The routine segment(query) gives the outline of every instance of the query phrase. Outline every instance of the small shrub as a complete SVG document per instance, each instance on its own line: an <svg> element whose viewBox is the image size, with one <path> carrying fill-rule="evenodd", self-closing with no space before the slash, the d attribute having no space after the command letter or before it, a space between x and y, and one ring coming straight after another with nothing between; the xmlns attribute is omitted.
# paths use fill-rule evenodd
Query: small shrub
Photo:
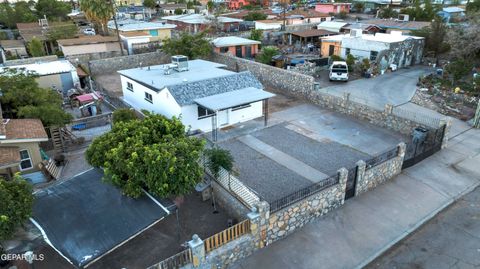
<svg viewBox="0 0 480 269"><path fill-rule="evenodd" d="M113 113L112 120L114 124L119 122L123 122L138 119L138 118L136 115L134 110L126 108L122 108L122 109L115 110Z"/></svg>
<svg viewBox="0 0 480 269"><path fill-rule="evenodd" d="M213 148L209 149L206 149L204 152L207 158L207 167L211 170L215 177L218 177L221 167L223 167L226 171L231 172L232 172L233 168L233 158L228 150L223 149L219 148Z"/></svg>

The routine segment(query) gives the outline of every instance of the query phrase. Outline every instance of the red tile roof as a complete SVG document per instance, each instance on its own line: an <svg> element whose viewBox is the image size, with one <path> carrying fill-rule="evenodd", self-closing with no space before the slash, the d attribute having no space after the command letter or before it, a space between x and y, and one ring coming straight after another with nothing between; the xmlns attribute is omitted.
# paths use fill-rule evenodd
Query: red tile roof
<svg viewBox="0 0 480 269"><path fill-rule="evenodd" d="M4 119L1 124L4 125L5 131L5 135L7 140L27 139L49 139L42 123L39 119Z"/></svg>

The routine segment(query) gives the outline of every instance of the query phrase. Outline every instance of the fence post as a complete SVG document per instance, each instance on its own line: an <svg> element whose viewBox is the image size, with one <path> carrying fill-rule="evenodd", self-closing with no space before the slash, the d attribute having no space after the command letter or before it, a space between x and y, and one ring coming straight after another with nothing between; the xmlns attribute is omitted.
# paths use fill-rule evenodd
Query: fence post
<svg viewBox="0 0 480 269"><path fill-rule="evenodd" d="M363 182L366 168L366 162L362 160L360 160L356 163L357 169L356 179L355 192L355 196L359 195L360 193L364 192L365 186L369 182Z"/></svg>
<svg viewBox="0 0 480 269"><path fill-rule="evenodd" d="M445 129L444 129L442 142L441 149L443 149L447 147L448 141L448 135L449 133L453 122L451 117L445 117L447 118L442 118L440 121L439 128L440 128L444 125L445 125Z"/></svg>
<svg viewBox="0 0 480 269"><path fill-rule="evenodd" d="M261 201L256 204L256 207L251 210L253 211L247 214L247 215L250 220L250 225L251 233L255 238L255 247L259 249L265 247L267 244L267 232L269 224L269 220L270 206L266 201Z"/></svg>
<svg viewBox="0 0 480 269"><path fill-rule="evenodd" d="M402 142L398 144L398 152L397 156L402 158L402 163L406 152L406 144L403 142Z"/></svg>
<svg viewBox="0 0 480 269"><path fill-rule="evenodd" d="M343 190L342 199L341 204L343 204L345 199L346 189L347 182L348 178L348 171L347 169L343 167L338 170L339 179L339 183L341 187L341 190Z"/></svg>
<svg viewBox="0 0 480 269"><path fill-rule="evenodd" d="M389 103L385 104L384 111L387 115L389 115L393 113L393 105L391 104L387 104Z"/></svg>
<svg viewBox="0 0 480 269"><path fill-rule="evenodd" d="M192 238L193 239L188 242L188 246L190 247L192 255L192 262L194 267L196 268L198 267L205 262L205 250L204 243L197 234L193 234Z"/></svg>

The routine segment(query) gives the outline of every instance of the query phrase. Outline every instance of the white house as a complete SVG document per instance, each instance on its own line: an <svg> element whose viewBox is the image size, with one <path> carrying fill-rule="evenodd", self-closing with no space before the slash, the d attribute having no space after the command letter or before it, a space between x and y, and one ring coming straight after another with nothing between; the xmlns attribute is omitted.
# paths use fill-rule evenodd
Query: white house
<svg viewBox="0 0 480 269"><path fill-rule="evenodd" d="M258 30L277 30L281 29L282 25L283 25L283 21L273 20L259 20L255 21L255 29Z"/></svg>
<svg viewBox="0 0 480 269"><path fill-rule="evenodd" d="M192 130L199 130L205 132L230 125L264 116L266 121L266 108L268 99L274 95L263 90L263 86L249 71L237 73L224 69L225 65L203 60L194 60L190 61L184 56L173 56L171 64L151 66L118 71L120 74L124 101L139 111L143 109L170 117L174 116L181 117L183 124Z"/></svg>

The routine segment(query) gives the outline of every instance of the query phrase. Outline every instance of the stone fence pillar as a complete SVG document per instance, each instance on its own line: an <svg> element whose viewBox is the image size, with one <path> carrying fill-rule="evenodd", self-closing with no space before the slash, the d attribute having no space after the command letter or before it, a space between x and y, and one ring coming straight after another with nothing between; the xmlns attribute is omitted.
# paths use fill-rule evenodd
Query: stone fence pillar
<svg viewBox="0 0 480 269"><path fill-rule="evenodd" d="M356 163L357 169L356 179L355 188L355 196L359 195L360 193L364 192L365 185L369 183L368 182L364 182L364 178L366 167L366 162L362 160L360 160Z"/></svg>
<svg viewBox="0 0 480 269"><path fill-rule="evenodd" d="M387 104L389 103L385 104L384 111L385 113L389 115L393 113L393 108L395 107L391 104Z"/></svg>
<svg viewBox="0 0 480 269"><path fill-rule="evenodd" d="M441 127L444 125L445 125L444 134L441 147L442 149L447 147L448 141L448 137L453 121L451 117L445 117L447 118L442 118L440 121L439 127Z"/></svg>
<svg viewBox="0 0 480 269"><path fill-rule="evenodd" d="M402 143L399 143L397 147L398 147L398 152L397 156L402 158L403 161L405 155L406 149L406 144L404 142L400 142Z"/></svg>
<svg viewBox="0 0 480 269"><path fill-rule="evenodd" d="M201 264L205 263L205 254L206 256L205 250L204 243L197 234L193 234L192 238L193 239L188 242L188 246L190 247L192 254L192 261L194 268L198 268Z"/></svg>
<svg viewBox="0 0 480 269"><path fill-rule="evenodd" d="M346 191L346 185L348 178L348 170L345 168L341 168L338 170L339 178L339 183L343 192L342 198L343 197L341 204L345 203L344 202L344 199Z"/></svg>

